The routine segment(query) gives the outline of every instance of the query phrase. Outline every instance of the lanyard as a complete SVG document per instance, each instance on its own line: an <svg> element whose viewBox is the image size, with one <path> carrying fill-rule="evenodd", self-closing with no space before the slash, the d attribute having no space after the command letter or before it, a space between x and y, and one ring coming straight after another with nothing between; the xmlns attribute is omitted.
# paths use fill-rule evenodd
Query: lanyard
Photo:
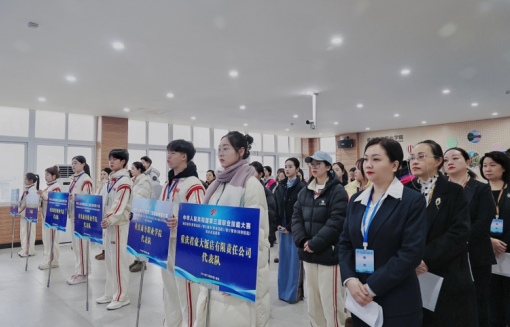
<svg viewBox="0 0 510 327"><path fill-rule="evenodd" d="M222 191L220 195L220 196L216 202L216 204L217 206L222 196L224 191L225 191L226 183L224 183Z"/></svg>
<svg viewBox="0 0 510 327"><path fill-rule="evenodd" d="M504 190L506 186L506 185L505 183L500 191L499 195L498 200L496 203L496 219L500 218L499 217L499 204Z"/></svg>
<svg viewBox="0 0 510 327"><path fill-rule="evenodd" d="M32 185L27 188L26 189L23 193L22 197L21 198L22 201L24 197L29 193L29 189L34 186Z"/></svg>
<svg viewBox="0 0 510 327"><path fill-rule="evenodd" d="M381 196L373 210L367 226L365 227L366 223L366 219L368 215L368 213L370 209L370 205L372 201L372 197L374 190L375 189L372 189L366 208L363 218L362 224L363 223L362 229L363 231L363 239L364 237L363 244L364 248L366 251L368 244L368 231L382 199L383 199L383 196Z"/></svg>
<svg viewBox="0 0 510 327"><path fill-rule="evenodd" d="M107 193L109 193L119 180L120 180L125 176L122 176L118 178L113 185L110 186L108 182L107 186Z"/></svg>
<svg viewBox="0 0 510 327"><path fill-rule="evenodd" d="M170 184L168 185L167 186L167 193L166 200L169 200L170 198L170 194L174 188L175 188L179 181L179 179L175 179L175 181L171 187L170 188Z"/></svg>
<svg viewBox="0 0 510 327"><path fill-rule="evenodd" d="M73 181L69 189L69 193L72 193L77 182L85 172L82 172L78 177L77 179L73 179Z"/></svg>
<svg viewBox="0 0 510 327"><path fill-rule="evenodd" d="M47 190L53 185L57 182L55 180L54 182L47 184L47 186L46 190Z"/></svg>

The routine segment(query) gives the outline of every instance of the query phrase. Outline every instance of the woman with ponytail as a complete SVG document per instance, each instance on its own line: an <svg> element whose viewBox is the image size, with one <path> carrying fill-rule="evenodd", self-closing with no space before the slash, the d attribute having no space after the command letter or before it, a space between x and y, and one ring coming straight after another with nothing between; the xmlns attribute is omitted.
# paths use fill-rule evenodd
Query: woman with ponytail
<svg viewBox="0 0 510 327"><path fill-rule="evenodd" d="M20 228L20 235L21 249L18 253L19 257L35 256L35 248L36 228L36 224L31 222L25 221L26 213L26 202L29 192L39 190L39 175L31 173L27 173L24 180L25 188L20 201L19 206ZM30 240L28 239L29 231L30 227Z"/></svg>
<svg viewBox="0 0 510 327"><path fill-rule="evenodd" d="M71 221L71 233L73 234L72 245L75 256L75 273L67 281L68 285L73 285L87 282L86 281L85 263L86 251L85 245L90 247L89 242L84 241L74 235L74 221L75 217L74 206L74 194L92 194L93 187L92 184L92 180L90 176L90 169L84 156L77 156L72 159L73 179L69 188L69 201L68 214ZM91 265L89 257L88 268L88 273L91 274Z"/></svg>
<svg viewBox="0 0 510 327"><path fill-rule="evenodd" d="M269 232L268 209L265 193L262 185L255 176L256 172L254 168L249 165L247 160L250 155L250 149L254 139L248 135L244 135L237 131L233 131L224 136L221 140L218 150L218 158L224 171L217 172L217 177L207 190L204 203L236 207L256 208L260 210L259 225L258 258L257 286L255 303L212 290L208 305L207 300L208 289L201 286L197 306L197 316L194 326L198 327L205 326L207 317L206 312L206 306L209 305L209 312L210 326L235 327L263 327L268 326L270 311L269 284L269 268L268 263L269 245L268 236Z"/></svg>
<svg viewBox="0 0 510 327"><path fill-rule="evenodd" d="M48 187L44 190L38 190L37 192L42 200L41 210L42 209L43 226L42 230L43 244L44 249L43 256L43 263L38 266L39 269L44 270L51 268L49 267L55 268L59 266L59 234L57 230L52 228L47 228L44 223L45 223L48 201L49 192L61 192L61 187L57 180L60 176L58 167L56 166L45 169L45 179ZM53 253L51 250L52 244L53 242Z"/></svg>

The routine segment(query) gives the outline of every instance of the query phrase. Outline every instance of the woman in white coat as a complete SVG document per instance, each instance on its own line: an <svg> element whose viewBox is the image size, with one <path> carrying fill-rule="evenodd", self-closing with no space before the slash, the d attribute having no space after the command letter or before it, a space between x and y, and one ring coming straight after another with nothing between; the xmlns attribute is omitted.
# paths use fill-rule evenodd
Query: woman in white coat
<svg viewBox="0 0 510 327"><path fill-rule="evenodd" d="M221 139L218 151L219 160L224 170L217 173L217 177L207 190L204 203L228 206L256 208L260 209L257 284L255 303L217 291L211 290L209 309L209 327L263 327L268 326L270 311L269 284L269 270L268 261L269 245L268 238L269 228L266 198L263 187L256 177L254 168L248 165L249 150L253 141L252 137L235 131L229 133ZM194 327L201 327L206 325L207 288L201 287L197 305L197 313Z"/></svg>
<svg viewBox="0 0 510 327"><path fill-rule="evenodd" d="M101 171L100 176L100 182L96 190L96 195L101 195L103 198L103 209L104 211L106 207L107 187L107 186L109 182L109 176L112 171L110 168L106 167ZM103 260L105 259L105 255L104 244L99 245L99 247L102 251L101 253L95 256L95 259L99 260ZM103 229L103 241L105 238L105 231L107 231Z"/></svg>

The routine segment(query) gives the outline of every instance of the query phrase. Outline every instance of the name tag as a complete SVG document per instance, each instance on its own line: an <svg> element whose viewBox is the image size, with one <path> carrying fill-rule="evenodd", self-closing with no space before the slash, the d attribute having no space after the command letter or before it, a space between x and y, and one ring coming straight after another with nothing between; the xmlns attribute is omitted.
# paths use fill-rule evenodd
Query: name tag
<svg viewBox="0 0 510 327"><path fill-rule="evenodd" d="M374 251L370 250L356 249L355 264L356 262L356 272L361 273L374 273Z"/></svg>
<svg viewBox="0 0 510 327"><path fill-rule="evenodd" d="M490 228L491 233L503 234L503 220L501 219L493 219L492 223L491 224L491 230Z"/></svg>

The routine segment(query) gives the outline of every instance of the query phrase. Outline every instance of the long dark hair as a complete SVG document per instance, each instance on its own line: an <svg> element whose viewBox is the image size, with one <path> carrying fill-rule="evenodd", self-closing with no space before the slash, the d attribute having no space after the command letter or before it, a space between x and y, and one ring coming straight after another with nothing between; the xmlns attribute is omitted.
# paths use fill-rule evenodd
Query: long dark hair
<svg viewBox="0 0 510 327"><path fill-rule="evenodd" d="M73 156L72 160L76 160L81 163L84 164L84 170L86 174L90 177L90 168L86 161L86 158L83 156L79 155L74 157Z"/></svg>
<svg viewBox="0 0 510 327"><path fill-rule="evenodd" d="M32 173L30 173L30 172L26 174L26 177L28 181L31 181L36 184L36 190L39 190L39 186L40 180L39 175Z"/></svg>
<svg viewBox="0 0 510 327"><path fill-rule="evenodd" d="M144 173L146 170L142 163L138 161L134 162L133 161L132 166L133 166L137 169L141 171L141 173Z"/></svg>
<svg viewBox="0 0 510 327"><path fill-rule="evenodd" d="M452 147L454 148L450 148L444 152L444 155L450 151L455 150L461 153L462 156L465 160L466 162L471 159L470 158L469 154L464 149L456 147ZM472 178L477 178L477 174L468 168L467 171L468 175ZM443 155L443 159L444 161L444 157Z"/></svg>
<svg viewBox="0 0 510 327"><path fill-rule="evenodd" d="M334 165L332 166L337 165L341 168L343 172L341 180L341 184L344 185L346 185L348 182L348 174L346 170L344 165L340 162L336 162L332 164Z"/></svg>

